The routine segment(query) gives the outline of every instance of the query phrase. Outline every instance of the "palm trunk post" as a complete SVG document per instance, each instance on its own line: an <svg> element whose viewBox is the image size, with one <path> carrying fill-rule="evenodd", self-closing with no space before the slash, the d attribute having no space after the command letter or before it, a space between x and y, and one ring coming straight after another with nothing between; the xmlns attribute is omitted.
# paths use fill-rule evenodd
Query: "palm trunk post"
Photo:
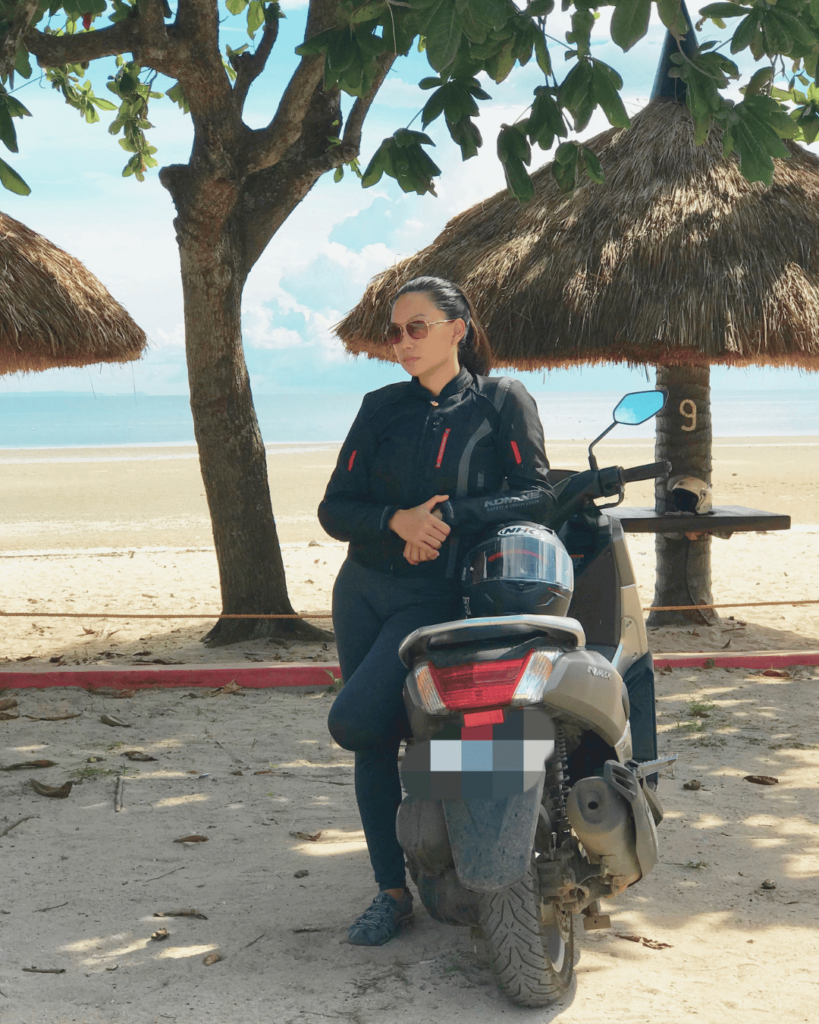
<svg viewBox="0 0 819 1024"><path fill-rule="evenodd" d="M710 405L710 367L690 366L657 367L656 384L668 390L668 401L657 417L655 455L656 460L668 460L672 467L670 477L683 474L694 476L710 484L712 437ZM670 606L711 604L711 537L707 535L693 539L688 535L697 532L694 517L681 520L681 532L673 534L657 534L655 538L656 566L654 606ZM646 623L650 626L684 625L692 623L712 625L720 620L714 610L652 611ZM667 481L657 480L655 487L656 514L662 515L671 507Z"/></svg>

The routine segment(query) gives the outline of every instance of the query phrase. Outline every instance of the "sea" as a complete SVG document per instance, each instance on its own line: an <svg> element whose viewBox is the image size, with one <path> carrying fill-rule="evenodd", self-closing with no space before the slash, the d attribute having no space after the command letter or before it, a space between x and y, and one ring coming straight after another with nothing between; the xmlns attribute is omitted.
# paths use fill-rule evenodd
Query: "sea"
<svg viewBox="0 0 819 1024"><path fill-rule="evenodd" d="M153 448L193 446L195 442L189 401L186 395L117 394L113 395L67 392L0 393L0 450L110 448ZM715 438L746 437L819 437L819 387L801 389L732 391L721 395L712 387L712 430ZM291 446L339 443L343 440L359 408L362 394L301 393L253 396L262 436L267 446ZM548 440L590 439L602 432L611 421L611 413L621 394L600 392L533 392ZM622 441L653 436L653 420L640 426L618 426L609 437Z"/></svg>

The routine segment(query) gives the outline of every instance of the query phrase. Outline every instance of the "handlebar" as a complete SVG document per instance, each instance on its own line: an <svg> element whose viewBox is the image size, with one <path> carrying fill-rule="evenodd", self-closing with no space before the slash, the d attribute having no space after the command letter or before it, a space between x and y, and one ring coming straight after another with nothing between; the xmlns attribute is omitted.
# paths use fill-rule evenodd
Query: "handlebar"
<svg viewBox="0 0 819 1024"><path fill-rule="evenodd" d="M671 463L665 459L657 462L627 469L622 470L621 475L623 483L633 482L652 479L659 477L667 476L671 471Z"/></svg>
<svg viewBox="0 0 819 1024"><path fill-rule="evenodd" d="M662 460L651 464L625 469L618 467L611 467L600 470L589 470L576 473L557 484L557 505L548 525L556 531L573 515L585 506L593 503L595 499L607 497L622 496L624 485L630 482L651 479L668 475L672 467L668 461Z"/></svg>

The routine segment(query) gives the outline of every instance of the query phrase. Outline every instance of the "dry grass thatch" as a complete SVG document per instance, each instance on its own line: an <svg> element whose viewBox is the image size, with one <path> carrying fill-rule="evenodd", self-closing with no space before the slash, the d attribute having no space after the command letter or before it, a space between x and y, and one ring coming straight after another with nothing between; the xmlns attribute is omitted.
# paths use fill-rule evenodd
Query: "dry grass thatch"
<svg viewBox="0 0 819 1024"><path fill-rule="evenodd" d="M18 221L0 212L0 374L104 362L124 362L136 359L143 353L147 341L145 333L99 281L82 263Z"/></svg>
<svg viewBox="0 0 819 1024"><path fill-rule="evenodd" d="M772 187L749 183L742 177L735 157L723 161L717 130L701 148L695 145L689 111L675 102L653 101L632 119L632 129L610 129L588 143L600 158L607 178L603 186L584 180L570 197L560 193L547 165L534 174L536 197L524 206L503 191L452 219L433 244L374 278L357 306L335 328L349 352L394 361L392 350L380 336L389 319L391 298L402 283L423 273L456 280L472 298L496 352L496 364L521 370L602 362L665 365L719 364L790 365L819 370L819 160L802 147L791 143L792 158L778 161Z"/></svg>

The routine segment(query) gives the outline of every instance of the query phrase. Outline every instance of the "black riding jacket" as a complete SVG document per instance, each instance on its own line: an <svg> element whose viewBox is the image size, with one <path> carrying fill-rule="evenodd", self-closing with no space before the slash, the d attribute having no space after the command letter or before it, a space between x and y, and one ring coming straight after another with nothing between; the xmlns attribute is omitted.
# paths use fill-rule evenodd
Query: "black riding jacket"
<svg viewBox="0 0 819 1024"><path fill-rule="evenodd" d="M422 580L456 580L459 559L489 525L517 519L546 523L555 503L547 477L549 466L545 453L543 430L535 401L520 382L510 378L475 376L464 368L436 397L415 378L368 393L342 447L317 515L328 535L349 543L348 556L360 565L391 576ZM440 506L444 521L452 528L437 558L412 566L403 556L405 542L387 526L395 511L415 507L437 494L448 494L450 499Z"/></svg>

